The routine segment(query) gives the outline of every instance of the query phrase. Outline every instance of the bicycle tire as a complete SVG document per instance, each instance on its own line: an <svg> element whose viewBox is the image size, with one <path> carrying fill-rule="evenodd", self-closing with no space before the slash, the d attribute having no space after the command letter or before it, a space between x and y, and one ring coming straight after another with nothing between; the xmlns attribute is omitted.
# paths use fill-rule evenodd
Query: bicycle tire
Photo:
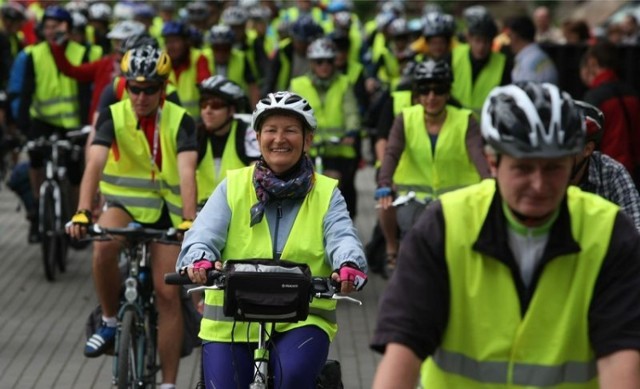
<svg viewBox="0 0 640 389"><path fill-rule="evenodd" d="M156 389L156 374L160 368L156 363L157 353L157 315L153 312L148 312L145 316L145 352L144 356L145 376L145 381L146 383L145 388L152 389Z"/></svg>
<svg viewBox="0 0 640 389"><path fill-rule="evenodd" d="M136 321L136 315L134 311L130 309L125 311L120 327L118 340L117 369L117 385L118 389L137 388L137 361L138 351Z"/></svg>
<svg viewBox="0 0 640 389"><path fill-rule="evenodd" d="M60 252L58 246L59 240L56 231L55 201L54 190L53 186L47 186L40 200L40 207L41 213L40 221L42 230L42 239L41 244L43 263L47 281L54 281L56 276L56 268L59 262L57 258Z"/></svg>
<svg viewBox="0 0 640 389"><path fill-rule="evenodd" d="M58 236L58 257L57 266L61 273L66 272L67 266L67 259L69 248L69 236L64 233L60 233ZM61 211L59 225L62 228L66 220L69 220L71 216L69 213L68 199L69 199L66 181L63 181L60 185L60 191Z"/></svg>

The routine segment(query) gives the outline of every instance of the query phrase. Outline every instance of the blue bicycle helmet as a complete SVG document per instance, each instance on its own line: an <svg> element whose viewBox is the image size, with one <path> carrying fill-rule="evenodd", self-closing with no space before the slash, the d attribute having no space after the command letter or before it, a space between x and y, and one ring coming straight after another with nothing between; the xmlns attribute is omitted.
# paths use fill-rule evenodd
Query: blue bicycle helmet
<svg viewBox="0 0 640 389"><path fill-rule="evenodd" d="M309 43L316 39L324 34L324 31L321 26L314 21L310 16L305 16L298 19L291 27L291 35L294 40L303 41Z"/></svg>
<svg viewBox="0 0 640 389"><path fill-rule="evenodd" d="M73 26L73 20L70 12L59 6L50 6L46 8L42 18L43 23L48 19L52 19L54 20L68 22L69 26Z"/></svg>
<svg viewBox="0 0 640 389"><path fill-rule="evenodd" d="M177 21L169 21L164 24L162 31L162 37L173 36L178 36L186 38L190 36L189 28L185 23Z"/></svg>

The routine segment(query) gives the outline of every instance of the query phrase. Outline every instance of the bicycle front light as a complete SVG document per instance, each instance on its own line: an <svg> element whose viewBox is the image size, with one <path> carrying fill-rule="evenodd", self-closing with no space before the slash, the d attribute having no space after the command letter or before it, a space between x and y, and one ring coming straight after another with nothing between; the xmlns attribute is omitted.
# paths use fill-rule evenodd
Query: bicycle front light
<svg viewBox="0 0 640 389"><path fill-rule="evenodd" d="M137 282L135 278L131 277L130 277L125 280L125 299L130 303L134 303L138 296L137 286Z"/></svg>

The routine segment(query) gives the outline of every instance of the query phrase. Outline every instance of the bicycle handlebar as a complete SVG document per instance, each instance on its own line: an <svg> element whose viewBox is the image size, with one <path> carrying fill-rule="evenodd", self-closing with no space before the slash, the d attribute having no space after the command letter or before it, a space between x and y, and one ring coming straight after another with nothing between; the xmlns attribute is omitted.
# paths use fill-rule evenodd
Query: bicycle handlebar
<svg viewBox="0 0 640 389"><path fill-rule="evenodd" d="M96 224L88 225L87 232L88 236L99 238L93 240L111 240L113 236L120 236L124 237L129 241L139 243L150 241L156 241L164 243L174 244L178 244L177 235L177 230L172 227L168 229L158 229L146 228L136 223L130 223L127 227L115 228L106 228Z"/></svg>
<svg viewBox="0 0 640 389"><path fill-rule="evenodd" d="M339 294L338 286L331 277L312 277L311 282L311 296L315 298L331 299L336 300L343 300L362 305L361 301L351 297ZM212 290L223 290L225 286L226 275L224 271L212 269L207 272L207 282L202 286L191 288L187 291L190 294L197 291ZM177 285L192 285L193 283L186 273L169 273L165 274L164 279L166 284Z"/></svg>
<svg viewBox="0 0 640 389"><path fill-rule="evenodd" d="M74 146L71 142L72 139L83 137L91 132L92 127L87 125L78 130L68 131L64 133L64 136L60 136L59 134L53 134L48 137L44 137L44 136L31 140L26 143L26 150L32 150L38 148L49 147L55 145L62 148L66 149L70 149Z"/></svg>

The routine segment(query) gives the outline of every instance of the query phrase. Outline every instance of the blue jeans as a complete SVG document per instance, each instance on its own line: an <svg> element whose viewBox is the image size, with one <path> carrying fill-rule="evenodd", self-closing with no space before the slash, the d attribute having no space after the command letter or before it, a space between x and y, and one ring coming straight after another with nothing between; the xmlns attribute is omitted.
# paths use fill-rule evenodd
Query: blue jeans
<svg viewBox="0 0 640 389"><path fill-rule="evenodd" d="M274 333L269 343L270 360L269 365L269 374L275 378L274 388L291 389L314 389L316 385L316 380L327 360L330 342L326 333L318 327L312 326L305 326L282 333ZM253 355L257 343L238 342L232 343L211 342L203 344L203 369L206 388L247 389L252 381L254 372Z"/></svg>

